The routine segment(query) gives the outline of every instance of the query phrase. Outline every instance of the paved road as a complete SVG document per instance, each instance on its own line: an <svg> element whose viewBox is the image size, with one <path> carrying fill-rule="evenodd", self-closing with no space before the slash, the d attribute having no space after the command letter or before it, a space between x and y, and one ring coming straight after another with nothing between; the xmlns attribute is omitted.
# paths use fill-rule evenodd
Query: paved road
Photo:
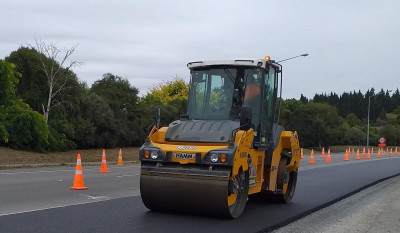
<svg viewBox="0 0 400 233"><path fill-rule="evenodd" d="M109 166L110 173L98 173L99 167L84 167L83 170L85 186L89 186L89 190L78 191L69 189L73 184L75 168L30 169L0 170L0 216L14 213L29 212L29 211L74 205L131 196L135 196L140 195L139 188L139 180L140 168L137 164L127 166Z"/></svg>
<svg viewBox="0 0 400 233"><path fill-rule="evenodd" d="M67 189L73 183L73 169L24 170L0 171L0 201L1 207L0 232L188 232L220 232L224 231L235 232L255 232L264 230L302 216L312 211L344 197L364 187L387 177L397 175L400 171L400 157L344 162L342 154L332 155L333 163L327 164L320 158L316 156L316 165L307 164L308 157L303 162L299 175L298 186L293 203L286 205L274 204L250 199L243 216L236 220L217 219L198 216L188 216L164 213L150 212L144 207L138 195L139 166L111 167L111 174L97 174L98 168L84 168L85 183L90 189L83 191L76 191ZM61 208L51 208L58 206L66 206ZM18 214L9 213L26 212ZM46 209L39 211L31 210Z"/></svg>

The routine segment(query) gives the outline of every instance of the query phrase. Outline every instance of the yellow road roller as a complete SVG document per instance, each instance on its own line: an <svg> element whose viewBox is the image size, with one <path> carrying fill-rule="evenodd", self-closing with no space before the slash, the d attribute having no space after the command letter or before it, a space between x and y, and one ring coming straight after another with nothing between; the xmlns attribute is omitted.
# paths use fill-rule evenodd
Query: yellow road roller
<svg viewBox="0 0 400 233"><path fill-rule="evenodd" d="M142 201L147 208L153 210L200 214L232 218L240 217L245 208L249 195L256 194L267 199L272 198L284 203L291 201L295 191L300 160L300 150L297 132L286 131L278 123L280 106L277 107L278 85L282 78L282 65L266 57L261 59L210 60L191 62L187 64L191 74L187 113L165 127L160 126L160 112L158 108L154 123L146 140L139 152L141 164L140 181L140 190Z"/></svg>

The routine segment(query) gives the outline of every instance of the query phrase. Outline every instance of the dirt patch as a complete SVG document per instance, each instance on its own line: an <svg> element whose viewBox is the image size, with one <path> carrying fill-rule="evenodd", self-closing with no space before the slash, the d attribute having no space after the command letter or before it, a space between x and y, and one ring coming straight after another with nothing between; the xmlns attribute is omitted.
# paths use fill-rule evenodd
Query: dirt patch
<svg viewBox="0 0 400 233"><path fill-rule="evenodd" d="M96 149L74 150L69 151L65 152L57 152L39 153L31 151L27 151L15 150L8 148L4 147L0 147L0 165L13 165L36 164L61 164L76 163L77 154L80 153L81 154L82 162L101 162L102 149ZM127 148L122 148L123 161L135 162L139 161L139 147L129 147ZM117 162L118 158L119 148L113 148L111 149L106 149L107 162L112 164Z"/></svg>

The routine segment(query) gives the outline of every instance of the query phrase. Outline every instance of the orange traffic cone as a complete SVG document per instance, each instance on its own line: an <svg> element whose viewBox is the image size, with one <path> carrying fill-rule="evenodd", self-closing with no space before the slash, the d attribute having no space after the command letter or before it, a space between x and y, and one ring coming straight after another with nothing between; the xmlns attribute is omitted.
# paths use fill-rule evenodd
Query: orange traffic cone
<svg viewBox="0 0 400 233"><path fill-rule="evenodd" d="M370 153L370 149L368 147L367 157L365 158L370 159L371 158Z"/></svg>
<svg viewBox="0 0 400 233"><path fill-rule="evenodd" d="M389 150L387 146L386 151L386 153L389 153Z"/></svg>
<svg viewBox="0 0 400 233"><path fill-rule="evenodd" d="M321 158L325 158L325 153L324 148L323 146L321 154Z"/></svg>
<svg viewBox="0 0 400 233"><path fill-rule="evenodd" d="M392 157L393 156L392 149L391 147L389 156Z"/></svg>
<svg viewBox="0 0 400 233"><path fill-rule="evenodd" d="M120 147L119 153L117 165L123 165L122 156L122 150Z"/></svg>
<svg viewBox="0 0 400 233"><path fill-rule="evenodd" d="M344 160L345 161L349 161L348 154L348 150L346 149Z"/></svg>
<svg viewBox="0 0 400 233"><path fill-rule="evenodd" d="M331 156L330 149L328 149L327 158L326 159L326 163L331 163Z"/></svg>
<svg viewBox="0 0 400 233"><path fill-rule="evenodd" d="M397 147L395 147L395 154L399 153L398 152Z"/></svg>
<svg viewBox="0 0 400 233"><path fill-rule="evenodd" d="M381 149L379 147L377 153L377 158L380 158L381 156Z"/></svg>
<svg viewBox="0 0 400 233"><path fill-rule="evenodd" d="M375 153L374 152L374 148L372 146L371 150L371 154Z"/></svg>
<svg viewBox="0 0 400 233"><path fill-rule="evenodd" d="M309 159L309 164L315 164L314 159L314 153L312 148L311 152L310 161Z"/></svg>
<svg viewBox="0 0 400 233"><path fill-rule="evenodd" d="M109 170L107 168L107 164L106 160L105 149L103 149L102 156L101 169L100 167L99 173L109 173Z"/></svg>
<svg viewBox="0 0 400 233"><path fill-rule="evenodd" d="M362 154L361 159L365 159L365 146L363 149L363 153Z"/></svg>
<svg viewBox="0 0 400 233"><path fill-rule="evenodd" d="M81 161L81 155L79 154L78 153L77 158L76 170L75 172L74 185L69 189L80 190L88 189L88 187L85 187L84 184L82 168Z"/></svg>
<svg viewBox="0 0 400 233"><path fill-rule="evenodd" d="M359 160L360 160L359 149L357 149L357 151L356 158L354 159Z"/></svg>
<svg viewBox="0 0 400 233"><path fill-rule="evenodd" d="M353 155L355 153L354 148L353 146L352 153Z"/></svg>

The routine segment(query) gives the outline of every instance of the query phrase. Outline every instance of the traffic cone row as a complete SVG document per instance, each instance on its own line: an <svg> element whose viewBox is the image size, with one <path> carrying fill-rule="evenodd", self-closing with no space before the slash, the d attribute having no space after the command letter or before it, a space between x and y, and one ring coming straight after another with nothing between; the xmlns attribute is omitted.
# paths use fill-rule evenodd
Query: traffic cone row
<svg viewBox="0 0 400 233"><path fill-rule="evenodd" d="M371 159L371 157L374 153L374 151L373 147L365 149L367 148L364 147L361 155L360 157L360 149L357 148L356 154L355 149L353 147L352 150L349 146L349 148L346 148L345 152L344 161L349 161L349 158L353 152L353 154L355 153L356 155L355 160L367 159ZM397 147L395 147L393 152L393 148L392 147L389 151L388 147L386 150L390 157L393 157L393 153L396 154L400 155L400 149L399 151ZM308 163L311 164L315 164L314 155L314 151L312 148L311 152L310 159ZM377 154L377 158L379 158L383 155L384 151L384 148L378 148ZM326 159L326 163L331 163L331 155L330 150L329 148L327 154ZM325 158L325 149L323 148L322 147L321 158ZM301 159L305 158L304 157L303 148L301 148Z"/></svg>
<svg viewBox="0 0 400 233"><path fill-rule="evenodd" d="M84 190L89 188L84 185L82 166L81 160L81 156L79 153L77 156L76 170L75 172L74 185L69 189L80 190ZM106 157L105 153L105 149L103 149L102 156L101 169L100 167L99 173L109 173L109 171L107 167ZM117 165L123 165L122 158L122 150L120 147L118 161Z"/></svg>

